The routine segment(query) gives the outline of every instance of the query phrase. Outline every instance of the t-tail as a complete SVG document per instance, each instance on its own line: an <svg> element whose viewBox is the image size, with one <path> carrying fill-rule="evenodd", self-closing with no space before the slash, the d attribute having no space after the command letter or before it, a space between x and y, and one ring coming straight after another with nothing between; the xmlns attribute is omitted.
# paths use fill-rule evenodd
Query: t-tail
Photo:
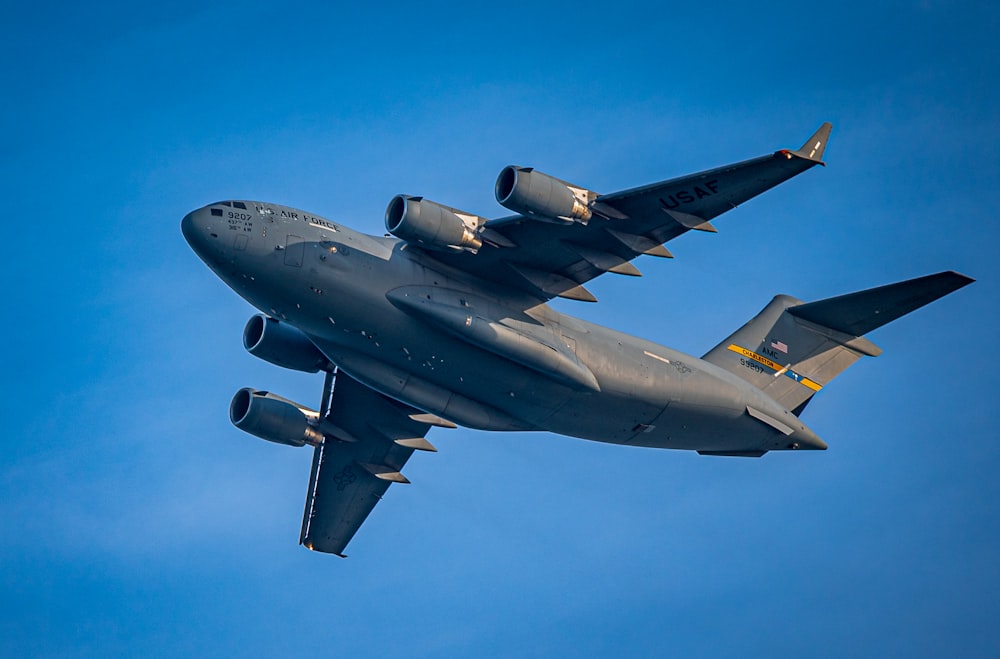
<svg viewBox="0 0 1000 659"><path fill-rule="evenodd" d="M784 295L778 295L759 314L704 356L705 360L738 375L763 391L798 416L814 395L861 356L878 356L882 351L863 335L973 282L971 278L949 271L809 303Z"/></svg>

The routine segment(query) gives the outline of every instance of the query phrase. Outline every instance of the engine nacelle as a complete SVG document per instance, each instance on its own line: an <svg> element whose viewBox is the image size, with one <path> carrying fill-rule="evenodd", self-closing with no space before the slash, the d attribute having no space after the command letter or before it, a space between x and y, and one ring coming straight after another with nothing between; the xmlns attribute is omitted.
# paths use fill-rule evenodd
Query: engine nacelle
<svg viewBox="0 0 1000 659"><path fill-rule="evenodd" d="M255 314L246 324L243 335L244 346L250 354L276 365L289 369L312 373L322 370L331 370L332 366L329 361L303 332L286 323L282 323L263 314Z"/></svg>
<svg viewBox="0 0 1000 659"><path fill-rule="evenodd" d="M407 241L417 242L436 249L462 249L475 252L483 245L478 233L487 219L417 197L397 194L390 202L385 213L385 224L388 231L395 236Z"/></svg>
<svg viewBox="0 0 1000 659"><path fill-rule="evenodd" d="M308 444L317 445L323 441L323 434L310 424L305 412L292 402L264 391L259 391L249 388L243 388L235 394L230 405L230 419L236 427L248 433L272 442L298 447Z"/></svg>
<svg viewBox="0 0 1000 659"><path fill-rule="evenodd" d="M572 221L586 224L593 215L589 205L598 195L592 192L530 168L511 165L503 169L497 179L495 189L496 199L503 206L518 213L546 221Z"/></svg>

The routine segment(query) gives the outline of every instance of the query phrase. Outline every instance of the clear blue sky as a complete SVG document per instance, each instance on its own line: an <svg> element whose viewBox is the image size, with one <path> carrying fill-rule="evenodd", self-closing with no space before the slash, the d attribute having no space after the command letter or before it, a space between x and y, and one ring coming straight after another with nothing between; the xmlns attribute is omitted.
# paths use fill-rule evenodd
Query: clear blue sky
<svg viewBox="0 0 1000 659"><path fill-rule="evenodd" d="M2 453L0 457L0 656L832 656L995 656L1000 653L998 370L1000 131L998 104L1000 10L990 2L776 3L500 3L483 10L425 2L346 7L292 2L124 4L7 3L0 33L0 180L6 229ZM375 234L390 196L405 191L488 216L503 213L492 198L494 177L507 163L527 164L602 192L629 187L799 145L826 119L836 124L825 169L817 168L717 220L719 235L688 235L670 244L676 260L638 260L644 279L606 277L593 283L598 305L561 302L558 308L700 355L780 293L815 299L951 268L980 281L870 336L886 353L850 368L811 405L803 418L830 444L830 451L738 460L611 446L543 434L494 435L464 430L432 432L439 454L417 454L406 468L413 486L394 486L340 560L296 547L309 463L308 452L260 442L228 425L227 402L239 386L266 388L314 405L322 379L280 370L243 353L239 333L253 310L212 275L182 241L178 223L185 212L219 198L261 199L300 207Z"/></svg>

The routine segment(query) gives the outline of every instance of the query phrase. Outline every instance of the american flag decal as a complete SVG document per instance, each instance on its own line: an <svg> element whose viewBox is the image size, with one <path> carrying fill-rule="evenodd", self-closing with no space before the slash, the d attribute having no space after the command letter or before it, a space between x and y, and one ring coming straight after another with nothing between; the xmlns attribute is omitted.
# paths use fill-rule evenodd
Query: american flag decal
<svg viewBox="0 0 1000 659"><path fill-rule="evenodd" d="M786 354L788 353L788 347L785 343L778 341L772 341L771 346L774 349Z"/></svg>

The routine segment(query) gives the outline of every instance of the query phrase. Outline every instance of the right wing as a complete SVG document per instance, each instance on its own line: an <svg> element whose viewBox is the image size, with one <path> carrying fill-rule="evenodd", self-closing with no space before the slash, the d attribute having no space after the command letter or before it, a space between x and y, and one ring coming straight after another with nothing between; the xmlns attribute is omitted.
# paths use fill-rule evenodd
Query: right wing
<svg viewBox="0 0 1000 659"><path fill-rule="evenodd" d="M344 556L343 551L392 482L409 483L400 471L415 449L434 450L424 437L429 428L428 424L414 420L421 412L390 399L361 384L340 371L337 375L329 414L319 425L327 439L315 448L300 538L300 543L312 550Z"/></svg>
<svg viewBox="0 0 1000 659"><path fill-rule="evenodd" d="M710 220L820 163L831 132L832 125L825 122L799 150L783 149L764 156L710 170L636 188L597 196L592 205L594 215L588 223L556 224L519 215L486 222L483 234L485 245L476 253L435 251L428 256L486 280L525 291L543 300L560 297L589 301L597 301L581 284L606 272L630 275L641 274L628 262L641 254L668 257L672 255L661 245L690 230L716 231Z"/></svg>

